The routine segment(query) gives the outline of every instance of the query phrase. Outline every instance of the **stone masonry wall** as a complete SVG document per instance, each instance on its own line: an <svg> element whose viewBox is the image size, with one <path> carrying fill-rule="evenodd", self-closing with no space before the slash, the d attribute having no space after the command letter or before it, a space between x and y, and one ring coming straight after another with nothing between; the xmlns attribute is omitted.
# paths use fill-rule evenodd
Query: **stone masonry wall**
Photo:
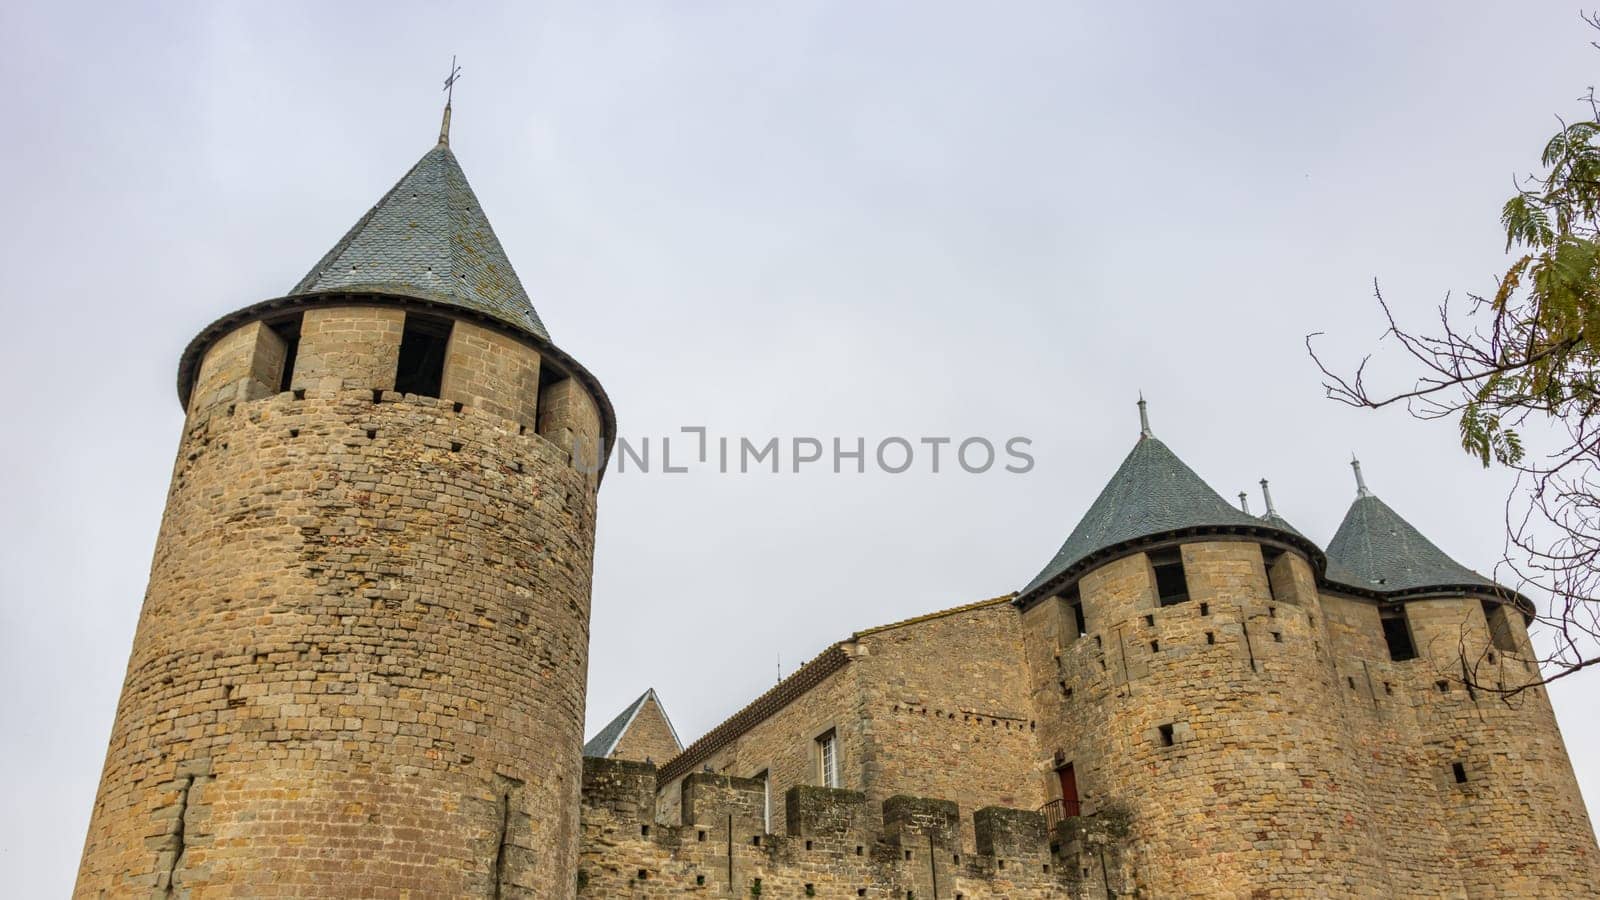
<svg viewBox="0 0 1600 900"><path fill-rule="evenodd" d="M308 310L292 392L197 410L186 423L79 875L77 897L570 896L578 851L577 816L595 502L592 480L574 469L561 449L496 414L389 391L401 318L394 309ZM201 397L237 375L224 339L203 366L194 392Z"/></svg>
<svg viewBox="0 0 1600 900"><path fill-rule="evenodd" d="M1161 608L1147 555L1132 554L1088 572L1079 585L1089 633L1078 638L1048 601L1033 606L1024 620L1042 752L1074 764L1084 813L1091 815L1121 807L1132 813L1131 866L1155 896L1378 896L1377 849L1360 823L1364 808L1358 764L1342 737L1332 665L1310 568L1298 554L1289 556L1270 591L1262 549L1249 542L1209 541L1181 545L1190 600Z"/></svg>
<svg viewBox="0 0 1600 900"><path fill-rule="evenodd" d="M1538 686L1510 696L1487 690L1469 689L1466 682L1497 688L1524 685L1536 677L1521 616L1510 616L1511 636L1521 649L1510 653L1493 648L1481 603L1476 597L1411 600L1406 608L1420 658L1404 664L1418 705L1420 755L1440 799L1466 896L1548 896L1556 884L1565 896L1600 896L1600 855L1547 695ZM1454 765L1462 765L1465 782L1457 782Z"/></svg>
<svg viewBox="0 0 1600 900"><path fill-rule="evenodd" d="M463 321L457 321L452 326L447 349L441 389L441 399L463 403L492 415L515 421L524 429L536 429L540 374L540 357L537 351L503 334Z"/></svg>
<svg viewBox="0 0 1600 900"><path fill-rule="evenodd" d="M854 660L717 751L704 763L712 772L749 779L767 771L772 820L779 823L785 819L784 798L791 786L820 784L820 765L817 755L817 738L830 730L837 734L837 763L841 788L862 790L864 777L865 733L856 665ZM679 785L671 784L663 791L662 814L665 822L677 823Z"/></svg>
<svg viewBox="0 0 1600 900"><path fill-rule="evenodd" d="M291 386L295 390L314 389L326 393L343 389L394 390L401 338L404 330L405 310L393 307L368 306L364 307L329 307L308 309L302 315L299 343ZM198 383L206 380L203 367Z"/></svg>
<svg viewBox="0 0 1600 900"><path fill-rule="evenodd" d="M656 790L654 767L627 761L587 759L584 766L582 859L578 878L579 896L617 900L691 895L712 898L875 898L879 900L1038 900L1086 896L1052 861L1042 817L1031 811L990 808L979 810L972 821L975 840L963 842L964 823L951 802L904 796L891 797L875 812L860 792L803 786L791 788L784 799L787 815L774 834L762 829L760 785L752 780L699 773L685 777L684 822L681 826L657 823L653 806ZM963 843L976 843L980 852L963 851Z"/></svg>
<svg viewBox="0 0 1600 900"><path fill-rule="evenodd" d="M865 734L860 788L874 805L900 794L934 796L954 801L963 820L989 805L1037 810L1045 802L1043 771L1023 655L1019 614L1007 599L960 611L933 615L906 624L876 629L857 635L854 666L858 666ZM971 831L966 849L973 850Z"/></svg>

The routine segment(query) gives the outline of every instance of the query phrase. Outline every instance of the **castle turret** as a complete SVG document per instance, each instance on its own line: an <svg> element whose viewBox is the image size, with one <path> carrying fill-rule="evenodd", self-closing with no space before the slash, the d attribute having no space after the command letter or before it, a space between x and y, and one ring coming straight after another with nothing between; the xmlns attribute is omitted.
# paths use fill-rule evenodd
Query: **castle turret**
<svg viewBox="0 0 1600 900"><path fill-rule="evenodd" d="M1406 769L1420 774L1407 789L1383 800L1396 811L1384 844L1411 859L1426 858L1406 846L1442 825L1440 859L1452 861L1466 896L1537 896L1556 889L1568 896L1600 894L1600 855L1553 712L1543 689L1527 629L1534 608L1527 598L1465 567L1447 555L1368 488L1358 462L1352 461L1358 494L1329 545L1326 590L1332 594L1369 595L1368 603L1340 603L1352 632L1371 635L1374 655L1387 655L1385 684L1412 701L1409 725L1362 749L1378 784L1400 782Z"/></svg>
<svg viewBox="0 0 1600 900"><path fill-rule="evenodd" d="M615 430L610 404L595 378L551 341L447 143L448 131L287 295L246 306L202 330L181 357L178 391L187 414L148 585L79 873L77 896L570 896L575 889L580 768L596 491Z"/></svg>
<svg viewBox="0 0 1600 900"><path fill-rule="evenodd" d="M1282 890L1346 895L1376 893L1375 850L1371 836L1355 824L1362 812L1361 774L1347 744L1316 583L1323 553L1284 521L1251 516L1225 501L1158 439L1143 415L1138 442L1047 566L1019 593L1045 779L1063 814L1094 816L1121 806L1130 813L1141 881L1157 896L1245 896Z"/></svg>

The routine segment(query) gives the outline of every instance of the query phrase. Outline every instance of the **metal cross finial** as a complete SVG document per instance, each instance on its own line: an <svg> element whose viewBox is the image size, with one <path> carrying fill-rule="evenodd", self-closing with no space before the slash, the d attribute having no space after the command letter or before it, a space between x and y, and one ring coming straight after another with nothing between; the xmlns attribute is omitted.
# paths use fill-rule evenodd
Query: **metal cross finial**
<svg viewBox="0 0 1600 900"><path fill-rule="evenodd" d="M1357 494L1358 498L1363 498L1373 496L1371 492L1366 485L1359 460L1358 460L1353 453L1351 462L1358 488Z"/></svg>
<svg viewBox="0 0 1600 900"><path fill-rule="evenodd" d="M1240 507L1241 511L1248 515L1250 512L1248 504L1248 493L1242 490L1238 495L1240 503Z"/></svg>
<svg viewBox="0 0 1600 900"><path fill-rule="evenodd" d="M1267 479L1264 478L1260 480L1260 485L1262 490L1267 516L1273 516L1277 515L1270 492Z"/></svg>
<svg viewBox="0 0 1600 900"><path fill-rule="evenodd" d="M449 105L453 98L453 85L459 78L462 70L456 63L456 58L454 54L452 57L451 70L444 82L444 89L447 93L447 105Z"/></svg>
<svg viewBox="0 0 1600 900"><path fill-rule="evenodd" d="M453 85L459 78L462 70L456 63L456 58L453 54L450 73L444 81L443 89L447 94L447 101L444 110L439 139L441 145L448 145L451 110L453 99Z"/></svg>
<svg viewBox="0 0 1600 900"><path fill-rule="evenodd" d="M1140 424L1140 438L1153 437L1148 418L1147 405L1141 390L1137 405L1139 410Z"/></svg>

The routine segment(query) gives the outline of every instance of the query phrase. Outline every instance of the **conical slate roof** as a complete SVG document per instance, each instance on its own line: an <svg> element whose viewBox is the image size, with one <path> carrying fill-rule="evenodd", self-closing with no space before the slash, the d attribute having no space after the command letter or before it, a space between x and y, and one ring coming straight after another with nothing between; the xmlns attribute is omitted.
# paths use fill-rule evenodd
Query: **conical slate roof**
<svg viewBox="0 0 1600 900"><path fill-rule="evenodd" d="M549 341L548 335L449 146L442 141L420 159L291 290L291 296L334 291L368 291L411 296L482 313Z"/></svg>
<svg viewBox="0 0 1600 900"><path fill-rule="evenodd" d="M1327 579L1346 586L1389 593L1429 588L1484 587L1500 594L1508 591L1453 560L1380 499L1364 490L1353 503L1327 549Z"/></svg>
<svg viewBox="0 0 1600 900"><path fill-rule="evenodd" d="M1142 538L1199 528L1274 530L1274 525L1231 506L1158 439L1144 434L1051 560L1018 595L1018 602L1026 602L1097 553ZM1299 534L1288 528L1288 534L1298 539Z"/></svg>

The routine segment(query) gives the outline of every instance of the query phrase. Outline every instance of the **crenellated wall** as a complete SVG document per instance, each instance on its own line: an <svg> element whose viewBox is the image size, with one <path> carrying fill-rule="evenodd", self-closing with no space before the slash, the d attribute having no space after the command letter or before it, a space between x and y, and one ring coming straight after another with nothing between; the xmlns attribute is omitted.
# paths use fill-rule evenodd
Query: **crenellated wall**
<svg viewBox="0 0 1600 900"><path fill-rule="evenodd" d="M642 898L693 895L729 898L926 898L930 900L1035 900L1106 895L1097 880L1083 881L1072 865L1064 869L1053 858L1042 815L1032 811L988 807L978 810L971 819L975 851L963 850L965 825L953 802L905 796L891 797L874 810L861 792L804 786L788 789L780 834L762 828L762 788L758 781L706 773L691 774L682 780L683 825L663 825L655 820L656 774L652 765L620 760L585 759L582 808L583 850L578 879L580 898Z"/></svg>

